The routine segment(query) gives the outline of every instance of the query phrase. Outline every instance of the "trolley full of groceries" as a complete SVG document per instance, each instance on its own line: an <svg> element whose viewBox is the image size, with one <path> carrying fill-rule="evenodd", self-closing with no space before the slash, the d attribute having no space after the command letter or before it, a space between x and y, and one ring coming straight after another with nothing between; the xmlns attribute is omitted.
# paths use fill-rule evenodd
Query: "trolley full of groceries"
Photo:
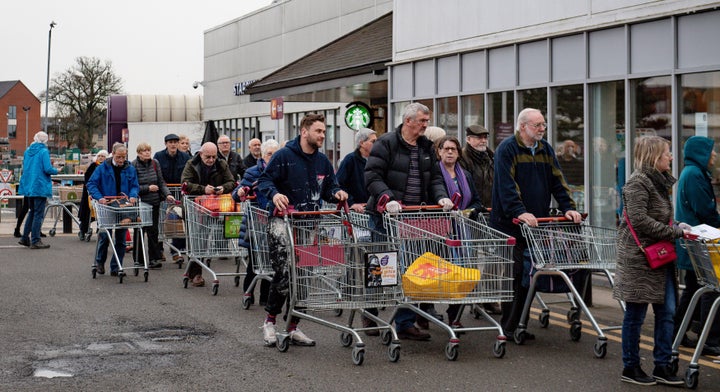
<svg viewBox="0 0 720 392"><path fill-rule="evenodd" d="M410 309L447 332L449 339L445 347L445 354L448 360L456 360L459 354L460 333L475 331L496 331L496 338L492 350L495 357L502 358L505 354L506 337L499 323L487 314L479 304L511 301L513 297L512 284L512 251L515 239L472 219L466 217L459 211L443 211L441 206L403 206L400 213L383 213L388 237L397 244L399 269L402 277L403 301L400 306ZM421 303L445 304L455 308L456 316L446 324L420 309L417 305ZM466 327L459 323L463 310L467 305L471 307L477 318L482 317L489 325L470 326Z"/></svg>
<svg viewBox="0 0 720 392"><path fill-rule="evenodd" d="M120 259L115 248L114 239L111 231L115 230L132 229L137 229L140 233L140 244L134 244L134 246L139 246L143 254L144 264L136 264L132 267L123 267L122 263L118 262L118 270L117 275L120 283L122 283L125 275L125 270L132 269L135 276L138 276L141 268L144 272L144 281L148 282L148 271L149 269L146 250L142 233L143 227L152 226L152 206L142 202L132 203L127 196L121 196L111 197L108 196L104 197L109 203L103 204L96 200L92 201L96 216L98 230L102 231L108 238L109 246L112 250L114 258L119 261ZM95 278L98 272L98 264L94 262L92 268L92 277ZM101 240L98 237L98 246Z"/></svg>
<svg viewBox="0 0 720 392"><path fill-rule="evenodd" d="M514 338L516 343L523 344L527 335L526 330L532 301L537 297L542 309L539 320L542 327L546 328L549 323L549 310L547 305L537 293L561 293L566 295L571 307L567 314L567 318L571 340L578 341L582 333L582 323L579 318L581 309L599 336L592 349L596 358L604 358L607 352L607 338L603 331L621 328L617 326L601 328L586 305L580 293L588 280L589 273L594 270L603 272L612 286L614 284L610 270L615 270L616 260L616 229L588 225L587 219L577 224L564 217L550 217L538 219L538 226L532 227L516 219L515 223L520 225L528 246L524 256L523 286L528 287L528 293ZM620 306L624 309L624 304L620 301Z"/></svg>
<svg viewBox="0 0 720 392"><path fill-rule="evenodd" d="M702 287L694 293L674 341L672 348L671 364L673 375L678 371L679 347L685 332L688 328L701 297L707 293L720 294L720 243L716 240L711 241L692 235L682 239L682 246L686 248L688 254L699 283ZM705 323L702 327L695 350L684 376L686 386L691 389L697 388L700 374L698 363L718 310L720 306L720 295L713 302Z"/></svg>
<svg viewBox="0 0 720 392"><path fill-rule="evenodd" d="M355 230L367 230L356 223L352 223L348 217L347 205L343 203L344 210L327 210L300 212L289 209L282 215L283 225L269 224L270 229L281 227L285 229L284 238L289 239L290 255L288 323L283 331L277 333L277 349L286 352L290 342L288 327L293 316L341 331L340 341L344 347L352 347L353 364L362 365L365 354L365 345L359 333L367 328L353 328L353 318L358 313L376 322L378 326L373 328L381 331L382 343L388 346L387 356L392 363L398 361L400 356L400 342L394 329L390 324L370 313L365 309L395 306L402 295L397 265L397 251L392 243L381 243L359 242L353 234ZM345 324L329 321L325 314L337 315L343 309L350 310L349 322ZM379 265L380 273L375 272Z"/></svg>
<svg viewBox="0 0 720 392"><path fill-rule="evenodd" d="M239 247L238 242L243 215L242 208L242 203L236 205L229 194L224 195L211 195L195 196L185 195L183 199L185 220L187 231L187 250L188 260L183 279L183 286L187 288L189 281L189 270L193 262L212 275L212 294L217 295L219 287L219 277L233 277L236 287L240 281L240 276L244 275L244 269L241 269L242 255L246 250ZM211 260L223 258L234 260L234 272L219 272L211 268Z"/></svg>

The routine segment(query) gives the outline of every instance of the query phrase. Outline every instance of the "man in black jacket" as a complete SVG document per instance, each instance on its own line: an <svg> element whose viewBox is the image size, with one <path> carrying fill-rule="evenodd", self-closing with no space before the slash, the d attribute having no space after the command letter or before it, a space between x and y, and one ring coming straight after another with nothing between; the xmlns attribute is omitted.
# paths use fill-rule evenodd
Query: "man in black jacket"
<svg viewBox="0 0 720 392"><path fill-rule="evenodd" d="M423 135L430 118L428 106L418 103L411 103L404 109L403 122L395 131L383 135L375 142L365 167L365 184L370 195L367 205L367 211L370 215L370 225L375 237L373 241L384 241L383 236L386 232L381 216L376 209L379 199L387 197L389 201L384 205L388 213L399 213L403 205L439 204L449 211L454 205L448 197L441 172L437 162L432 142ZM430 340L430 334L421 331L414 325L415 315L411 310L402 308L396 312L395 322L399 337L406 339L421 340Z"/></svg>
<svg viewBox="0 0 720 392"><path fill-rule="evenodd" d="M246 169L255 166L262 155L261 152L261 143L260 139L254 138L248 142L248 146L250 151L247 156L243 160L243 164Z"/></svg>
<svg viewBox="0 0 720 392"><path fill-rule="evenodd" d="M226 161L231 172L235 178L236 181L240 181L242 178L246 169L243 163L242 157L236 152L231 150L231 142L229 137L225 135L221 135L217 140L218 152L219 150L218 158Z"/></svg>

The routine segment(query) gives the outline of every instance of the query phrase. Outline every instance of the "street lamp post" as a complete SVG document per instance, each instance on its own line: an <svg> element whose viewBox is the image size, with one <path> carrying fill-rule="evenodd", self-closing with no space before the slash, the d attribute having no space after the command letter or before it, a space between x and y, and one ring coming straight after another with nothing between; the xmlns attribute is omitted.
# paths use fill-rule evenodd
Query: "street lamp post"
<svg viewBox="0 0 720 392"><path fill-rule="evenodd" d="M45 113L44 130L47 134L48 119L49 111L48 113L49 103L49 89L50 69L51 47L51 41L52 29L56 26L56 22L51 21L50 25L48 41L48 62L47 66L46 89L46 96Z"/></svg>
<svg viewBox="0 0 720 392"><path fill-rule="evenodd" d="M28 126L29 110L32 108L29 106L23 106L22 108L25 113L25 121L26 125L25 130L25 148L27 151L28 145L28 137L29 131Z"/></svg>

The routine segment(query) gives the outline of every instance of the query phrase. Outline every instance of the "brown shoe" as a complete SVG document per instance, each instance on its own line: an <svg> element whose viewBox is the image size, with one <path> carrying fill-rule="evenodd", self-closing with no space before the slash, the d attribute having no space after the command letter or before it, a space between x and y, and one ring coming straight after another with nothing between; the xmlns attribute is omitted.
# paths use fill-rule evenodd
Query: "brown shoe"
<svg viewBox="0 0 720 392"><path fill-rule="evenodd" d="M495 302L496 303L487 303L483 304L484 309L488 314L501 315L502 315L502 309L499 303Z"/></svg>
<svg viewBox="0 0 720 392"><path fill-rule="evenodd" d="M429 328L429 321L423 317L418 316L416 319L416 323L421 330L428 330Z"/></svg>
<svg viewBox="0 0 720 392"><path fill-rule="evenodd" d="M376 328L378 324L374 321L368 318L364 317L362 317L362 324L363 328ZM364 331L365 335L368 336L379 336L380 334L379 330L375 329L370 329L372 330L368 330Z"/></svg>
<svg viewBox="0 0 720 392"><path fill-rule="evenodd" d="M401 339L424 341L430 340L431 336L427 333L421 331L414 326L407 329L401 331L397 331L398 337Z"/></svg>
<svg viewBox="0 0 720 392"><path fill-rule="evenodd" d="M192 280L192 286L197 287L203 287L205 284L205 282L202 276L200 275L196 275Z"/></svg>

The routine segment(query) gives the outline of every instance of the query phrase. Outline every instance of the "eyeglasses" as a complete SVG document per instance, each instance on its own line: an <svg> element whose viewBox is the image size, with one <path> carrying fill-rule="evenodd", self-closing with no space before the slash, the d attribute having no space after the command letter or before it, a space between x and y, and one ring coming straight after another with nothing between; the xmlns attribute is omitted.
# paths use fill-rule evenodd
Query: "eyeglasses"
<svg viewBox="0 0 720 392"><path fill-rule="evenodd" d="M531 126L535 128L538 128L547 129L547 123L526 123L526 124Z"/></svg>
<svg viewBox="0 0 720 392"><path fill-rule="evenodd" d="M449 152L453 152L457 151L457 148L455 147L443 147L442 150L445 151Z"/></svg>
<svg viewBox="0 0 720 392"><path fill-rule="evenodd" d="M230 144L230 141L225 141L223 142L218 142L218 144Z"/></svg>
<svg viewBox="0 0 720 392"><path fill-rule="evenodd" d="M427 124L431 121L428 119L424 119L420 120L416 119L415 121L422 124Z"/></svg>

